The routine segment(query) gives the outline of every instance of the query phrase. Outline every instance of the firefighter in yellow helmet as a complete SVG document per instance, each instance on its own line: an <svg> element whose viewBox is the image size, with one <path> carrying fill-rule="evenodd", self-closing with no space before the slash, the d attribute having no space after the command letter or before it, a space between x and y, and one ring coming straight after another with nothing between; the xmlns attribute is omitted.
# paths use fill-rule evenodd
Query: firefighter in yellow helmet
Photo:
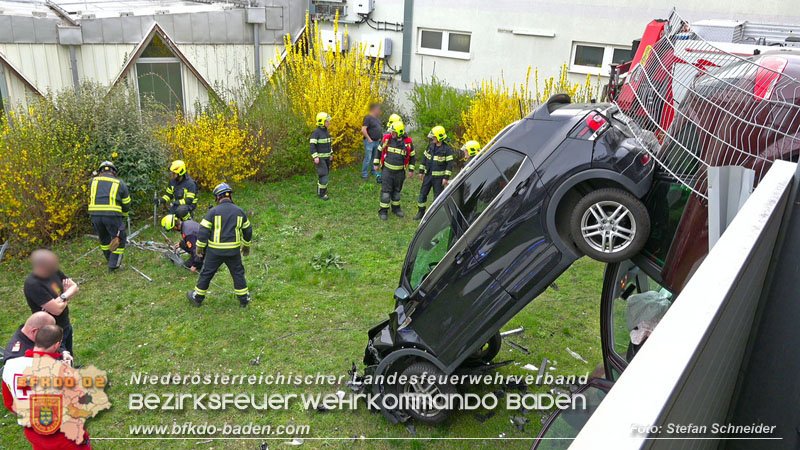
<svg viewBox="0 0 800 450"><path fill-rule="evenodd" d="M377 146L373 153L373 162L376 167L379 163L381 155L381 147L382 143L391 137L392 125L396 122L402 122L402 118L398 114L394 113L389 116L386 127L388 127L381 140L381 144ZM382 176L381 171L378 171L376 178L376 183L381 184L382 182Z"/></svg>
<svg viewBox="0 0 800 450"><path fill-rule="evenodd" d="M479 143L474 140L470 140L463 145L461 149L464 153L465 160L469 160L480 153L481 147Z"/></svg>
<svg viewBox="0 0 800 450"><path fill-rule="evenodd" d="M113 272L120 267L125 250L127 240L124 220L128 215L131 204L131 200L128 188L124 182L117 177L117 168L111 161L103 161L97 171L97 175L91 180L88 211L94 228L98 235L101 249L108 264L109 272Z"/></svg>
<svg viewBox="0 0 800 450"><path fill-rule="evenodd" d="M310 148L311 156L317 169L318 179L317 194L319 198L326 201L330 199L327 194L327 188L332 157L331 136L328 127L331 121L331 116L324 112L321 112L316 115L315 121L317 126L310 136Z"/></svg>
<svg viewBox="0 0 800 450"><path fill-rule="evenodd" d="M180 217L181 221L190 219L197 205L197 183L187 174L186 164L181 160L176 160L171 163L169 170L172 176L165 193L162 197L155 199L156 205L168 205L168 212L175 215L178 207L186 205L189 214L184 217Z"/></svg>
<svg viewBox="0 0 800 450"><path fill-rule="evenodd" d="M381 154L375 165L376 170L380 169L383 180L382 184L379 214L380 219L384 221L388 219L388 210L390 206L395 215L403 217L400 200L403 184L406 177L406 168L408 168L408 177L413 176L415 161L415 154L411 140L406 136L404 123L395 121L392 125L392 132L383 139L380 148Z"/></svg>
<svg viewBox="0 0 800 450"><path fill-rule="evenodd" d="M434 126L427 136L432 140L424 153L418 168L419 169L420 177L423 181L418 199L418 211L413 220L421 220L425 213L426 207L427 197L431 189L433 189L434 199L443 191L451 176L455 158L454 151L446 142L447 136L445 129L441 126Z"/></svg>
<svg viewBox="0 0 800 450"><path fill-rule="evenodd" d="M197 255L197 241L199 236L200 224L191 219L183 220L179 217L185 217L188 213L186 205L182 205L177 210L175 214L168 214L162 218L161 224L165 231L177 230L181 235L181 240L172 248L176 250L179 248L189 254L189 258L184 262L184 266L194 272L202 268L203 263L203 259Z"/></svg>

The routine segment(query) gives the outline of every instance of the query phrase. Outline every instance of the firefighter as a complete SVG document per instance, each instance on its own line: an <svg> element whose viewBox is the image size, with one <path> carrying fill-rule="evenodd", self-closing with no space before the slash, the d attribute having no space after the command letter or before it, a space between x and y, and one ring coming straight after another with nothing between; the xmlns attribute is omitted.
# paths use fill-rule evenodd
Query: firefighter
<svg viewBox="0 0 800 450"><path fill-rule="evenodd" d="M433 189L434 199L441 193L448 182L451 175L455 157L453 149L445 141L447 137L444 127L440 126L436 126L429 132L428 136L432 141L424 153L418 168L420 173L420 177L423 181L418 199L418 211L413 220L421 220L425 212L428 193Z"/></svg>
<svg viewBox="0 0 800 450"><path fill-rule="evenodd" d="M402 122L401 116L397 114L391 114L387 123L387 129L381 141L382 142L390 136L393 123L398 122ZM374 164L378 164L374 161L380 161L380 154L381 150L380 145L375 147L373 154L373 160ZM382 180L381 172L378 172L376 176L376 183L381 184Z"/></svg>
<svg viewBox="0 0 800 450"><path fill-rule="evenodd" d="M197 241L200 229L200 224L191 219L181 219L189 215L187 206L181 205L176 211L176 213L167 215L162 218L161 223L162 227L167 231L176 230L180 232L182 239L174 247L175 251L179 248L189 254L189 258L184 262L184 266L194 272L202 268L203 260L196 254Z"/></svg>
<svg viewBox="0 0 800 450"><path fill-rule="evenodd" d="M187 291L187 298L197 307L201 306L213 277L223 262L227 267L233 279L234 291L242 308L246 307L250 301L250 297L245 276L245 271L241 257L249 255L252 230L249 220L243 210L234 204L231 198L232 189L227 183L221 183L214 188L213 193L218 204L210 209L200 224L199 234L196 244L196 255L204 261L201 272L194 291Z"/></svg>
<svg viewBox="0 0 800 450"><path fill-rule="evenodd" d="M99 166L97 175L92 179L90 189L90 197L88 209L92 224L98 235L101 249L108 263L109 272L113 272L121 266L126 244L125 220L130 209L131 200L128 188L124 182L117 178L117 168L111 161L104 161Z"/></svg>
<svg viewBox="0 0 800 450"><path fill-rule="evenodd" d="M393 123L391 134L384 136L380 147L381 151L380 158L374 161L376 171L380 168L383 180L381 194L379 216L383 221L387 220L388 209L391 204L393 213L399 217L404 217L400 203L401 193L406 173L406 167L408 167L408 178L413 176L415 157L413 146L410 139L405 136L404 124L398 121Z"/></svg>
<svg viewBox="0 0 800 450"><path fill-rule="evenodd" d="M186 164L181 160L176 160L171 163L169 170L173 175L166 190L166 194L155 200L157 205L162 205L167 204L169 213L174 214L179 206L185 205L188 209L188 217L181 217L182 220L187 220L196 208L197 198L197 184L187 173Z"/></svg>
<svg viewBox="0 0 800 450"><path fill-rule="evenodd" d="M480 153L481 147L479 143L474 140L470 140L463 145L461 149L463 152L464 159L467 161L471 160L473 157Z"/></svg>
<svg viewBox="0 0 800 450"><path fill-rule="evenodd" d="M310 150L318 175L318 184L317 193L319 198L326 201L330 199L327 194L327 188L332 157L331 138L328 128L331 121L331 116L324 112L321 112L316 115L316 123L317 127L312 133L310 139Z"/></svg>

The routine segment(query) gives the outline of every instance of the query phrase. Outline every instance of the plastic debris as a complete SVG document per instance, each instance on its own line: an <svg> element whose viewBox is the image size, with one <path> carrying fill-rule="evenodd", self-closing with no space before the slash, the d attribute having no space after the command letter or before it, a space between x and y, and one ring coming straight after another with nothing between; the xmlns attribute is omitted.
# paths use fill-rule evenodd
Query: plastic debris
<svg viewBox="0 0 800 450"><path fill-rule="evenodd" d="M414 425L412 424L406 424L406 428L410 434L414 437L416 437L416 430Z"/></svg>
<svg viewBox="0 0 800 450"><path fill-rule="evenodd" d="M284 444L296 446L302 445L304 442L305 441L301 438L294 438L290 441L284 442Z"/></svg>
<svg viewBox="0 0 800 450"><path fill-rule="evenodd" d="M538 371L539 370L538 367L535 366L531 364L526 364L521 368L528 370L534 371Z"/></svg>
<svg viewBox="0 0 800 450"><path fill-rule="evenodd" d="M519 431L524 433L525 431L525 425L530 421L528 418L521 416L510 416L510 421Z"/></svg>
<svg viewBox="0 0 800 450"><path fill-rule="evenodd" d="M568 347L566 347L566 351L573 357L587 364L588 364L588 361L587 361L579 354L573 351Z"/></svg>

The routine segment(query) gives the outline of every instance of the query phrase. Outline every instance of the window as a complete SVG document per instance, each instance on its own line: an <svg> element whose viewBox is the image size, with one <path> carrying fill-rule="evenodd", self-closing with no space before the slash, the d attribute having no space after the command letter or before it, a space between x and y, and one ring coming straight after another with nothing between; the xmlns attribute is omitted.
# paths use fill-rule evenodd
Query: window
<svg viewBox="0 0 800 450"><path fill-rule="evenodd" d="M627 47L620 47L611 45L587 43L573 43L570 71L573 72L597 75L608 75L610 64L614 63L619 64L628 61L632 59L631 49Z"/></svg>
<svg viewBox="0 0 800 450"><path fill-rule="evenodd" d="M504 149L499 149L491 154L489 160L474 168L458 186L453 195L455 202L467 223L472 224L507 185L517 172L524 158L522 154Z"/></svg>
<svg viewBox="0 0 800 450"><path fill-rule="evenodd" d="M183 110L183 100L182 65L180 61L163 41L157 33L142 53L135 65L137 83L140 99L151 98L170 110Z"/></svg>
<svg viewBox="0 0 800 450"><path fill-rule="evenodd" d="M437 30L419 29L418 52L419 54L457 58L464 59L470 59L471 37L471 33Z"/></svg>
<svg viewBox="0 0 800 450"><path fill-rule="evenodd" d="M456 240L456 234L448 213L446 207L440 207L424 225L409 251L410 259L405 275L409 281L412 290L415 290L445 255Z"/></svg>

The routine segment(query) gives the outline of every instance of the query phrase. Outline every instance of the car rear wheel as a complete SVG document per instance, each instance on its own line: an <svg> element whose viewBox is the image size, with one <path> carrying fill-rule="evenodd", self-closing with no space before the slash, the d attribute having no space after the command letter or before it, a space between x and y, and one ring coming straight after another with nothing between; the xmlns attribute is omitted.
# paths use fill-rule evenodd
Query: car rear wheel
<svg viewBox="0 0 800 450"><path fill-rule="evenodd" d="M453 411L447 407L436 407L444 400L443 396L451 397L458 392L452 384L440 382L445 380L444 373L431 363L422 361L414 363L405 369L402 373L408 381L400 387L400 391L406 395L417 394L426 395L428 399L433 399L437 401L426 401L405 409L406 413L418 421L428 424L439 424L446 420Z"/></svg>
<svg viewBox="0 0 800 450"><path fill-rule="evenodd" d="M592 258L606 263L623 261L637 254L644 247L650 231L650 219L646 208L640 200L625 190L613 188L604 188L591 192L578 201L570 219L570 231L576 246L583 252Z"/></svg>

